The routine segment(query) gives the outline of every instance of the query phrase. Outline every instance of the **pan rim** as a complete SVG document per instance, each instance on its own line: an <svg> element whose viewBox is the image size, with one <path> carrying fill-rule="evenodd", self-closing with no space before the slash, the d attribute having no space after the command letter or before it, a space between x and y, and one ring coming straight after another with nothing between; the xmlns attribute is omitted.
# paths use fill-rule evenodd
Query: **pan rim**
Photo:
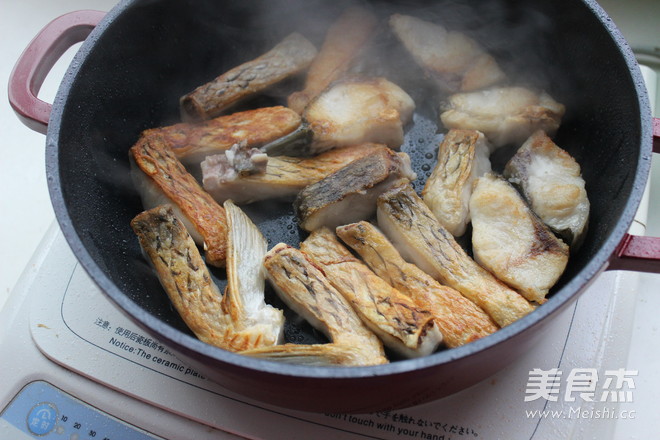
<svg viewBox="0 0 660 440"><path fill-rule="evenodd" d="M595 0L581 0L594 14L612 38L629 71L639 105L640 147L632 190L614 227L592 259L542 306L528 315L491 335L461 347L441 351L422 358L397 361L389 364L363 367L314 367L281 363L239 355L209 345L167 324L147 312L125 294L115 285L91 256L73 225L60 183L59 152L60 126L68 95L75 83L77 75L99 38L116 18L138 1L134 0L124 0L112 9L92 32L75 56L63 80L54 102L46 139L46 169L50 195L58 223L68 244L81 265L100 290L138 325L170 346L174 350L188 355L192 353L206 357L218 363L280 376L321 379L369 379L411 372L430 368L477 355L521 334L531 328L546 322L549 317L571 304L598 275L607 269L608 262L631 225L639 205L650 170L650 161L652 153L652 131L649 100L635 57L619 30Z"/></svg>

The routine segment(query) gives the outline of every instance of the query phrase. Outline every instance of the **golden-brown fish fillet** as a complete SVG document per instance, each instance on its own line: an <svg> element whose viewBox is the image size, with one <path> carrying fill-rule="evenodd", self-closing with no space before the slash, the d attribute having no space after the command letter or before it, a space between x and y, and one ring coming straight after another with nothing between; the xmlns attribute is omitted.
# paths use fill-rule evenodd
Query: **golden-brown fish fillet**
<svg viewBox="0 0 660 440"><path fill-rule="evenodd" d="M271 346L279 343L283 340L284 316L282 311L273 307L265 302L265 275L263 271L263 262L268 248L267 241L258 228L244 212L231 201L226 201L223 205L225 210L228 224L227 269L226 267L227 283L223 298L223 310L231 318L234 328L244 331L251 331L260 334L262 341L254 347Z"/></svg>
<svg viewBox="0 0 660 440"><path fill-rule="evenodd" d="M534 308L526 299L500 281L470 258L449 232L441 226L433 214L416 193L411 185L407 183L393 188L381 195L378 200L378 223L380 227L406 259L413 262L419 267L440 282L459 291L489 314L497 324L503 327L532 312Z"/></svg>
<svg viewBox="0 0 660 440"><path fill-rule="evenodd" d="M333 344L360 348L358 356L346 358L354 365L371 365L387 363L382 344L375 334L364 325L347 300L337 291L319 268L299 249L280 243L272 248L267 254L264 260L265 274L278 295L292 310L305 319L315 328L325 334Z"/></svg>
<svg viewBox="0 0 660 440"><path fill-rule="evenodd" d="M201 86L181 98L180 103L183 120L204 120L218 116L232 106L253 95L260 92L284 79L299 73L308 67L318 52L313 44L301 35L293 32L269 51L255 59L242 64L224 73L212 81Z"/></svg>
<svg viewBox="0 0 660 440"><path fill-rule="evenodd" d="M265 172L245 175L227 169L226 162L221 156L209 156L202 164L203 188L218 201L222 202L226 199L230 199L237 203L249 203L266 199L293 199L305 187L320 180L337 171L355 160L369 156L387 148L383 145L370 143L349 147L334 149L310 158L282 156L268 157L266 168Z"/></svg>
<svg viewBox="0 0 660 440"><path fill-rule="evenodd" d="M222 153L236 144L246 142L248 147L257 148L274 141L295 131L301 124L301 118L297 113L283 106L274 106L238 112L197 123L180 123L169 126L150 129L143 132L142 136L160 135L170 147L178 159L187 167L198 166L205 157L214 154Z"/></svg>
<svg viewBox="0 0 660 440"><path fill-rule="evenodd" d="M332 284L351 304L363 321L383 342L387 346L402 356L410 358L428 355L434 351L443 338L435 323L432 314L409 297L399 292L376 275L339 242L334 233L325 227L313 232L301 245L301 250L313 260L323 271Z"/></svg>
<svg viewBox="0 0 660 440"><path fill-rule="evenodd" d="M437 325L443 336L444 343L450 348L460 346L493 333L499 328L484 311L453 288L442 285L415 265L405 261L393 245L372 223L363 222L337 227L337 235L358 254L380 278L402 293L412 298L425 309L429 310L435 318Z"/></svg>
<svg viewBox="0 0 660 440"><path fill-rule="evenodd" d="M489 148L483 134L475 130L464 130L452 129L445 136L439 147L438 160L421 194L424 201L433 212L440 223L456 237L463 235L470 220L469 209L469 202L472 186L476 178L490 171Z"/></svg>
<svg viewBox="0 0 660 440"><path fill-rule="evenodd" d="M262 309L253 305L235 307L226 295L222 295L214 283L202 258L194 242L183 225L169 206L162 206L141 213L132 220L131 225L139 239L141 246L157 273L158 277L173 305L191 331L202 341L232 351L238 351L275 344L280 340L282 319L273 321L254 322L250 313L244 313L250 309ZM233 245L241 248L247 244L242 242Z"/></svg>
<svg viewBox="0 0 660 440"><path fill-rule="evenodd" d="M477 262L528 299L540 304L545 302L545 297L564 271L568 262L569 254L569 247L553 234L550 230L531 210L514 187L502 177L489 172L477 180L470 202L473 228L472 241L474 257Z"/></svg>
<svg viewBox="0 0 660 440"><path fill-rule="evenodd" d="M177 159L170 149L166 141L160 136L148 136L140 138L130 151L133 165L132 176L137 187L141 194L145 209L151 208L161 203L172 203L197 243L205 249L206 262L212 266L224 267L226 255L227 222L224 210L199 184Z"/></svg>
<svg viewBox="0 0 660 440"><path fill-rule="evenodd" d="M355 6L347 9L327 31L324 42L308 70L304 89L289 96L288 101L288 106L298 113L302 113L307 104L329 85L342 76L348 71L356 57L364 48L373 35L378 23L377 18L369 11L363 8Z"/></svg>

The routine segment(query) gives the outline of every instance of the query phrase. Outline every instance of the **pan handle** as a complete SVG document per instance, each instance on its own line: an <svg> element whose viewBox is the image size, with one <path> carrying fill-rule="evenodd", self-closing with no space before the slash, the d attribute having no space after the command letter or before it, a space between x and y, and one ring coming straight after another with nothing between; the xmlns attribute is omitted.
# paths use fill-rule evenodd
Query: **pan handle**
<svg viewBox="0 0 660 440"><path fill-rule="evenodd" d="M607 270L628 270L642 272L660 273L660 237L649 237L626 234L611 258ZM653 118L653 153L660 153L660 118Z"/></svg>
<svg viewBox="0 0 660 440"><path fill-rule="evenodd" d="M655 153L659 153L660 155L660 118L653 118L653 152Z"/></svg>
<svg viewBox="0 0 660 440"><path fill-rule="evenodd" d="M29 44L19 58L9 78L9 102L20 120L29 128L42 134L46 133L52 105L41 100L37 96L40 89L48 73L57 61L70 47L86 38L106 14L105 12L90 10L80 10L63 15L55 19L45 26Z"/></svg>

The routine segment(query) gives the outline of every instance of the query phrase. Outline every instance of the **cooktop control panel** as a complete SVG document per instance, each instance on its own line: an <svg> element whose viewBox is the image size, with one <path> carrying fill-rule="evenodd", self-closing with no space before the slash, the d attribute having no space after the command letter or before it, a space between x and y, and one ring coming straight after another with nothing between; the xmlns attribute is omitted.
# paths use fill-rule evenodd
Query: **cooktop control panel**
<svg viewBox="0 0 660 440"><path fill-rule="evenodd" d="M23 440L27 439L90 440L147 440L162 439L116 418L97 409L44 381L35 381L26 385L0 413L0 439Z"/></svg>

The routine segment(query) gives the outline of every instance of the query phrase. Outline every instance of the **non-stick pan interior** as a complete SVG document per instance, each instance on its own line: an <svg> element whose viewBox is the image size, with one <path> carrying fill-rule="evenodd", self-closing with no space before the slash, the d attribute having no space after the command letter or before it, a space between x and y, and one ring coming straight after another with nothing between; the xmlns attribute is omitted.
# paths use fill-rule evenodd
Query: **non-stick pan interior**
<svg viewBox="0 0 660 440"><path fill-rule="evenodd" d="M297 0L236 2L164 0L122 2L93 34L74 61L56 101L48 135L48 169L53 201L64 233L85 268L108 295L145 326L190 333L168 301L142 254L128 222L143 208L128 175L128 150L143 129L179 122L178 97L223 72L266 51L293 30L299 31L319 46L329 23L351 2ZM479 40L498 58L516 83L543 88L567 107L567 114L555 140L581 163L592 208L588 236L552 295L564 302L602 266L613 249L612 237L622 227L618 224L636 205L640 150L640 105L631 71L612 34L585 3L577 1L450 1L363 2L385 18L394 11L419 16L465 32ZM403 86L417 102L417 110L402 149L410 154L419 178L414 186L420 191L435 162L437 146L445 131L437 121L442 96L435 92L414 62L384 30L379 48L389 55L375 70ZM267 237L271 246L281 241L296 245L304 235L294 222L291 202L269 202L245 207ZM293 320L286 333L291 342L309 342L322 340L307 325ZM255 105L282 103L294 81L274 90ZM499 167L511 150L502 150L495 164ZM218 283L222 283L223 273L216 271Z"/></svg>

